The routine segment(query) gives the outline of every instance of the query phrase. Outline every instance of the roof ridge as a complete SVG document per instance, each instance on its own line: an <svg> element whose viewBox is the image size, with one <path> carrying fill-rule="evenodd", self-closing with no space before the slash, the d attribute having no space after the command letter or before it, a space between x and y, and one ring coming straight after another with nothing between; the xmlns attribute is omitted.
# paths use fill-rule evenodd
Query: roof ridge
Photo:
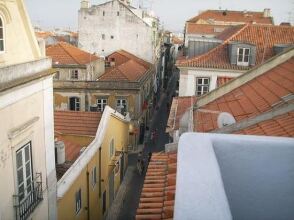
<svg viewBox="0 0 294 220"><path fill-rule="evenodd" d="M218 49L225 45L226 44L234 37L236 36L246 28L250 25L248 24L244 24L244 26L242 27L235 33L229 37L224 41L223 42L223 43L214 48L210 50L206 53L196 57L194 57L190 59L184 60L179 62L180 66L182 65L180 64L184 64L194 61L199 60L199 59L207 56L214 52Z"/></svg>

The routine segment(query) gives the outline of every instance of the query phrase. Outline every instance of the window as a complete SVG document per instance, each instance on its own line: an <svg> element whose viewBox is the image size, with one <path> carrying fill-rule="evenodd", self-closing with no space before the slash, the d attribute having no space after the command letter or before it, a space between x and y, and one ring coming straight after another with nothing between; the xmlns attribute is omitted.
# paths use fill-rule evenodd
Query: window
<svg viewBox="0 0 294 220"><path fill-rule="evenodd" d="M105 213L106 209L106 191L104 191L103 194L103 200L102 209L103 215Z"/></svg>
<svg viewBox="0 0 294 220"><path fill-rule="evenodd" d="M54 79L59 79L60 77L60 71L56 71L55 76L54 74Z"/></svg>
<svg viewBox="0 0 294 220"><path fill-rule="evenodd" d="M209 92L209 78L196 78L197 83L196 84L196 94L197 96L202 95L208 92Z"/></svg>
<svg viewBox="0 0 294 220"><path fill-rule="evenodd" d="M97 111L102 112L104 111L105 107L107 104L107 99L106 99L101 98L97 99Z"/></svg>
<svg viewBox="0 0 294 220"><path fill-rule="evenodd" d="M0 16L0 52L3 52L4 50L4 27L2 18Z"/></svg>
<svg viewBox="0 0 294 220"><path fill-rule="evenodd" d="M117 15L118 17L120 13L118 12L120 11L117 11Z"/></svg>
<svg viewBox="0 0 294 220"><path fill-rule="evenodd" d="M20 202L24 200L32 191L33 190L33 186L32 179L33 181L32 172L32 168L31 147L31 142L29 142L16 152L16 160L17 180L18 190L19 200Z"/></svg>
<svg viewBox="0 0 294 220"><path fill-rule="evenodd" d="M110 148L109 146L110 154L110 159L114 154L115 149L114 144L114 139L112 139L110 143Z"/></svg>
<svg viewBox="0 0 294 220"><path fill-rule="evenodd" d="M250 65L249 64L250 49L248 48L238 48L237 65L246 66Z"/></svg>
<svg viewBox="0 0 294 220"><path fill-rule="evenodd" d="M105 40L105 34L102 34L102 40Z"/></svg>
<svg viewBox="0 0 294 220"><path fill-rule="evenodd" d="M76 97L70 97L69 103L70 107L70 110L75 111L80 111L80 98Z"/></svg>
<svg viewBox="0 0 294 220"><path fill-rule="evenodd" d="M122 114L125 114L127 110L127 100L125 99L117 99L116 107L118 111Z"/></svg>
<svg viewBox="0 0 294 220"><path fill-rule="evenodd" d="M103 16L105 16L105 11L103 11Z"/></svg>
<svg viewBox="0 0 294 220"><path fill-rule="evenodd" d="M91 178L92 186L93 187L96 185L97 181L96 167L95 166L92 170L91 174Z"/></svg>
<svg viewBox="0 0 294 220"><path fill-rule="evenodd" d="M115 36L111 35L111 39L114 39L114 37Z"/></svg>
<svg viewBox="0 0 294 220"><path fill-rule="evenodd" d="M75 198L76 208L75 206L76 210L76 214L78 214L81 209L82 203L81 193L81 189L79 189L75 194Z"/></svg>
<svg viewBox="0 0 294 220"><path fill-rule="evenodd" d="M78 70L71 70L71 74L70 78L73 79L78 79Z"/></svg>

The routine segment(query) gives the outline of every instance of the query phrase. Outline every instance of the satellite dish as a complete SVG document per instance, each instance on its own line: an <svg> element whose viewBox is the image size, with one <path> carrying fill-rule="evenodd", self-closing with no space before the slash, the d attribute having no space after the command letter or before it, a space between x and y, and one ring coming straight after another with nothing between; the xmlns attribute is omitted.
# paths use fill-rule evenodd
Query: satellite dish
<svg viewBox="0 0 294 220"><path fill-rule="evenodd" d="M221 128L227 126L228 126L235 123L236 121L234 117L234 116L227 112L223 112L221 113L220 113L217 119L217 123L219 128Z"/></svg>

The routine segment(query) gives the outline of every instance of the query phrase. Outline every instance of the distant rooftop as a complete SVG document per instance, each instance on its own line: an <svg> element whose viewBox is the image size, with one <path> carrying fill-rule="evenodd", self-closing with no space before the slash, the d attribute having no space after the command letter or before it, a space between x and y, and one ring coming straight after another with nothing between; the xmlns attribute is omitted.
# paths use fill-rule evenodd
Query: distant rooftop
<svg viewBox="0 0 294 220"><path fill-rule="evenodd" d="M52 61L53 65L84 65L89 63L98 59L100 59L99 57L93 54L91 54L76 47L68 43L64 42L58 42L57 44L51 45L46 48L46 55L50 57L52 57Z"/></svg>
<svg viewBox="0 0 294 220"><path fill-rule="evenodd" d="M92 112L72 111L55 111L54 114L54 128L55 132L63 134L76 135L80 135L95 136L97 131L98 126L100 122L102 116L102 112Z"/></svg>
<svg viewBox="0 0 294 220"><path fill-rule="evenodd" d="M231 22L247 23L266 24L273 24L273 20L271 16L266 12L270 13L270 9L265 9L263 12L243 11L220 10L207 10L192 18L187 21L188 22L195 23L199 21L200 20L204 20L212 23L212 25L214 21Z"/></svg>

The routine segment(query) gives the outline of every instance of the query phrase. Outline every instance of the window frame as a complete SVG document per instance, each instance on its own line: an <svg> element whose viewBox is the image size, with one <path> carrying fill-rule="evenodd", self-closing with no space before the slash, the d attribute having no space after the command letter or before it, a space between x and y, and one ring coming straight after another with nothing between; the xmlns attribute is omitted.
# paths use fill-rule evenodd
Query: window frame
<svg viewBox="0 0 294 220"><path fill-rule="evenodd" d="M107 98L97 98L96 100L97 108L98 113L99 112L103 112L105 108L108 103L108 102ZM100 104L99 102L100 100Z"/></svg>
<svg viewBox="0 0 294 220"><path fill-rule="evenodd" d="M81 189L80 187L78 191L76 191L75 196L75 209L76 215L79 214L82 208L82 196Z"/></svg>
<svg viewBox="0 0 294 220"><path fill-rule="evenodd" d="M195 90L196 96L200 96L205 94L209 92L210 82L210 77L196 77L196 88ZM205 80L208 80L208 83L205 83ZM200 91L198 90L199 86L201 88ZM206 92L204 88L207 88L207 90ZM200 80L203 82L199 83L199 81Z"/></svg>
<svg viewBox="0 0 294 220"><path fill-rule="evenodd" d="M16 178L17 190L19 197L19 201L20 203L26 199L32 192L34 188L33 178L33 170L32 151L32 143L33 142L29 141L17 150L15 153ZM20 197L21 193L20 192L20 185L23 185L24 194L23 198ZM22 169L22 181L23 182L19 183L19 171L21 171ZM19 168L18 163L18 155L21 154L21 165ZM29 149L28 155L30 160L26 160L26 149ZM27 164L29 164L30 175L27 175ZM28 185L28 178L30 181L30 191L28 191L29 186Z"/></svg>
<svg viewBox="0 0 294 220"><path fill-rule="evenodd" d="M251 53L251 49L248 47L238 47L237 50L237 65L240 66L249 66L250 59ZM246 54L246 51L248 51L248 54ZM239 58L241 58L241 61L239 61ZM242 53L239 52L242 50ZM247 58L247 61L244 60Z"/></svg>
<svg viewBox="0 0 294 220"><path fill-rule="evenodd" d="M105 34L101 34L102 41L103 40L105 40Z"/></svg>
<svg viewBox="0 0 294 220"><path fill-rule="evenodd" d="M114 138L112 138L109 144L109 157L112 158L115 154L115 149Z"/></svg>
<svg viewBox="0 0 294 220"><path fill-rule="evenodd" d="M2 30L2 39L0 37L0 42L2 41L3 43L3 47L2 51L0 46L0 54L5 53L5 48L6 50L5 43L5 26L3 16L0 15L0 21L1 19L0 26L0 34ZM1 33L0 35L1 37Z"/></svg>
<svg viewBox="0 0 294 220"><path fill-rule="evenodd" d="M70 71L70 79L73 80L78 80L79 78L79 70L78 69L74 69Z"/></svg>
<svg viewBox="0 0 294 220"><path fill-rule="evenodd" d="M97 170L96 166L94 166L91 172L91 182L93 189L95 188L97 181Z"/></svg>
<svg viewBox="0 0 294 220"><path fill-rule="evenodd" d="M69 110L74 111L80 111L81 108L80 103L80 97L74 96L70 97L69 98ZM74 99L75 99L74 108L75 109L71 109L71 100Z"/></svg>
<svg viewBox="0 0 294 220"><path fill-rule="evenodd" d="M124 105L124 111L122 111L122 108L120 113L123 114L128 111L128 103L126 98L117 98L116 101L116 109L118 109L118 107L122 105L123 107ZM125 104L122 103L125 102Z"/></svg>

